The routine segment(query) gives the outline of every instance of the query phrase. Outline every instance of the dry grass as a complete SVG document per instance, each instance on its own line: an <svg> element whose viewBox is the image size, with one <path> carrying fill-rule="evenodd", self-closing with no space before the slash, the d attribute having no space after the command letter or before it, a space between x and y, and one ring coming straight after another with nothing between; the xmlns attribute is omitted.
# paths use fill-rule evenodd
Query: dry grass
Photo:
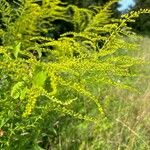
<svg viewBox="0 0 150 150"><path fill-rule="evenodd" d="M122 101L117 107L122 103L123 103L124 107L121 107L120 112L114 119L116 120L116 124L118 125L115 132L120 135L116 139L115 144L118 145L117 149L120 150L124 147L123 149L128 150L136 150L141 149L143 150L150 149L150 38L146 37L140 41L141 49L136 55L141 58L146 62L142 67L141 70L141 74L137 79L135 83L135 86L140 90L140 94L125 91L125 92L119 91L121 90L115 91L113 89L113 92L117 92L118 97L121 97ZM126 142L122 139L128 139L128 142ZM120 143L116 143L120 141ZM126 136L126 138L123 137Z"/></svg>

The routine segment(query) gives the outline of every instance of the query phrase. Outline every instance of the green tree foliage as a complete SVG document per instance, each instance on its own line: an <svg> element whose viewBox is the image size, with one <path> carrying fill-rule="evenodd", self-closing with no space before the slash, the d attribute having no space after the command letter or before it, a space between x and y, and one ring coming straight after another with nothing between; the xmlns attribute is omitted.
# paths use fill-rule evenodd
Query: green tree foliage
<svg viewBox="0 0 150 150"><path fill-rule="evenodd" d="M131 25L135 31L141 34L146 35L150 35L150 14L141 14L139 18L136 19L135 23L132 23ZM150 1L148 0L135 0L135 6L131 9L133 10L137 10L141 8L145 9L150 8Z"/></svg>
<svg viewBox="0 0 150 150"><path fill-rule="evenodd" d="M94 6L103 6L108 2L110 1L108 0L63 0L63 2L67 2L67 3L75 5L79 7L83 7L86 8ZM117 17L120 13L119 13L117 9L118 5L118 4L117 0L113 5L112 3L111 9L113 13L113 16Z"/></svg>
<svg viewBox="0 0 150 150"><path fill-rule="evenodd" d="M66 3L77 5L79 7L87 7L95 5L97 6L101 6L107 3L109 0L104 0L106 1L102 0L63 0L63 2L68 2Z"/></svg>
<svg viewBox="0 0 150 150"><path fill-rule="evenodd" d="M138 48L135 44L136 36L127 25L127 22L131 22L142 13L149 13L149 10L142 10L121 16L121 20L110 17L112 15L111 6L115 1L111 1L103 7L94 6L91 8L80 8L74 5L69 5L58 0L44 0L40 1L30 0L22 0L14 1L13 5L4 0L0 0L0 12L2 25L0 29L0 37L1 41L0 52L0 128L4 133L0 140L0 149L41 149L40 147L47 149L53 149L50 142L58 144L59 137L56 133L57 120L69 123L71 118L75 120L75 124L80 120L91 123L93 127L100 130L104 130L110 127L109 120L102 104L103 95L109 95L105 89L111 87L133 90L135 89L128 84L127 80L134 77L136 73L129 70L141 62L138 59L128 56L127 52ZM72 26L72 30L63 29L58 33L56 24L63 21L67 25ZM105 121L106 126L102 125Z"/></svg>

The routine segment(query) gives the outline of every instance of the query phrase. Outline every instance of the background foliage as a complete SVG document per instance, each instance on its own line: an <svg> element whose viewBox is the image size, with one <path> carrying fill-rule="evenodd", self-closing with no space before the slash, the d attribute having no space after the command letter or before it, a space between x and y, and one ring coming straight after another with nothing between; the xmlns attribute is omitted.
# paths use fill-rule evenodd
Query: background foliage
<svg viewBox="0 0 150 150"><path fill-rule="evenodd" d="M134 30L136 32L139 34L149 36L150 34L150 14L141 14L135 21L135 23L131 23L130 25ZM132 11L138 10L142 8L142 9L146 9L150 8L150 1L148 0L133 0L135 1L135 5L129 9L133 10Z"/></svg>
<svg viewBox="0 0 150 150"><path fill-rule="evenodd" d="M135 25L134 25L136 30L140 33L144 35L150 35L150 15L149 14L145 15L144 14L140 16L139 19L137 19L135 23L137 24ZM150 1L147 0L143 1L138 0L136 3L135 7L132 9L136 10L140 8L150 8Z"/></svg>

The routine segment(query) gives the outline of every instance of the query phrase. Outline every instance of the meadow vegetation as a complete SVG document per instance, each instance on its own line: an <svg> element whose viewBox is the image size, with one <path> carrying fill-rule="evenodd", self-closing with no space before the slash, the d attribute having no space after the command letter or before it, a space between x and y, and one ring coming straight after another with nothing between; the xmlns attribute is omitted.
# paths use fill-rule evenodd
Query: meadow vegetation
<svg viewBox="0 0 150 150"><path fill-rule="evenodd" d="M150 40L135 34L127 24L134 21L141 14L145 14L150 13L149 9L141 9L138 11L132 11L128 14L124 14L118 19L112 17L112 12L111 7L117 0L110 1L102 7L98 6L94 6L87 8L82 8L62 2L59 0L16 0L12 3L5 0L1 0L0 3L0 98L0 149L5 150L43 150L109 150L146 150L150 148L150 118L149 105L150 94L149 77L150 73L149 62L149 46Z"/></svg>

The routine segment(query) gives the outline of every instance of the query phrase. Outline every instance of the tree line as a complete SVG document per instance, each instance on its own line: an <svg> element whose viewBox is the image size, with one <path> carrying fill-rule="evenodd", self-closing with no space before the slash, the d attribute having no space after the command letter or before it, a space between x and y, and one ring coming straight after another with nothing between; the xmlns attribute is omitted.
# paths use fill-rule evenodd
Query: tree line
<svg viewBox="0 0 150 150"><path fill-rule="evenodd" d="M150 14L141 14L139 18L136 19L134 23L130 23L129 26L131 26L135 32L136 32L143 35L150 35ZM80 7L88 7L92 5L98 5L102 6L110 0L63 0L64 2L68 2L72 4L77 5ZM150 0L134 0L135 4L134 6L131 6L129 10L124 10L127 11L134 11L142 8L143 9L150 8ZM117 8L121 6L118 5L120 4L116 2L117 3L113 5L112 8L114 11L114 15L117 17L122 13L124 12L119 12Z"/></svg>

